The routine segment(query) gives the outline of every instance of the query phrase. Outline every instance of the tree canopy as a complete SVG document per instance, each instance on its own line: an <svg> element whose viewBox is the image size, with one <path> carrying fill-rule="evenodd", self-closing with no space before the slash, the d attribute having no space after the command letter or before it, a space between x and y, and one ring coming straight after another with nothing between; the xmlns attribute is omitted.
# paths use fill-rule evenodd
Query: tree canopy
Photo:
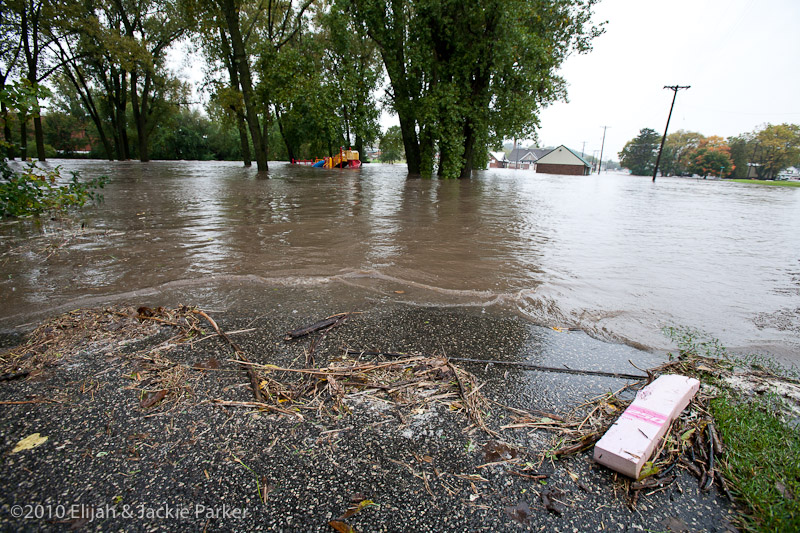
<svg viewBox="0 0 800 533"><path fill-rule="evenodd" d="M410 174L431 175L438 152L438 174L443 177L468 177L489 146L505 138L531 136L538 121L538 114L542 107L565 96L565 82L555 72L571 52L588 52L592 39L603 31L589 23L594 0L477 0L473 2L454 0L347 0L346 4L354 22L363 26L378 48L390 82L389 103L398 116Z"/></svg>
<svg viewBox="0 0 800 533"><path fill-rule="evenodd" d="M722 137L716 136L713 136L703 139L698 142L697 146L688 153L686 157L688 171L694 174L705 176L723 177L729 174L733 171L733 164L730 153L730 148Z"/></svg>
<svg viewBox="0 0 800 533"><path fill-rule="evenodd" d="M635 175L652 175L654 168L661 137L655 130L648 128L643 128L637 137L627 142L622 150L619 154L621 167L629 169Z"/></svg>

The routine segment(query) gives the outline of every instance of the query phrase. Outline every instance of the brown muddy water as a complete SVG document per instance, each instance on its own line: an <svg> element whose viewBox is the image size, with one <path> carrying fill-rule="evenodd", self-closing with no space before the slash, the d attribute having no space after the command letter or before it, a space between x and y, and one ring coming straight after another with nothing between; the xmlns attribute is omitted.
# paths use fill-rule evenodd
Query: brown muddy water
<svg viewBox="0 0 800 533"><path fill-rule="evenodd" d="M408 180L403 166L367 164L360 170L326 170L272 163L266 176L238 163L51 161L89 177L106 174L112 179L104 191L105 203L81 212L77 224L63 221L0 222L0 330L6 331L39 318L76 307L174 294L188 302L225 310L245 300L255 309L270 288L291 286L335 290L340 299L370 297L411 304L511 310L542 325L580 328L595 337L660 351L671 348L661 328L677 324L701 329L739 351L768 353L787 363L800 363L800 190L680 178L651 179L624 175L560 176L513 170L485 170L469 181Z"/></svg>

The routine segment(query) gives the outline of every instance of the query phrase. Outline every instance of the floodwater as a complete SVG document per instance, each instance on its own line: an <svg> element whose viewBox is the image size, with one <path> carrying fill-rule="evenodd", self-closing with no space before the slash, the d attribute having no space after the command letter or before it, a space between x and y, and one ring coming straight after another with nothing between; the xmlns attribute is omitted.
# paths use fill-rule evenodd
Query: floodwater
<svg viewBox="0 0 800 533"><path fill-rule="evenodd" d="M81 212L78 225L54 220L39 226L30 221L0 223L0 331L76 307L178 294L185 302L225 309L246 298L254 308L271 287L338 288L343 298L355 292L386 300L425 305L510 309L542 325L580 328L595 337L654 350L670 349L661 328L677 324L702 329L736 350L768 353L787 363L800 363L800 190L680 178L651 179L624 175L558 176L515 170L485 170L469 181L407 180L405 166L366 165L360 170L326 170L272 163L267 177L237 163L57 161L66 170L80 170L84 178L104 174L112 179L104 191L105 203Z"/></svg>

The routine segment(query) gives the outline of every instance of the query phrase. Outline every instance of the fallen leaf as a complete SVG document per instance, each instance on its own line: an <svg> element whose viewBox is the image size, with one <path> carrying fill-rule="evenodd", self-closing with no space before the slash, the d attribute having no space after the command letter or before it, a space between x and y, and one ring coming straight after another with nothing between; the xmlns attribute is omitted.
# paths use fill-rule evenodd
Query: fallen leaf
<svg viewBox="0 0 800 533"><path fill-rule="evenodd" d="M498 441L490 440L484 447L484 460L488 463L502 461L507 461L516 458L517 454L517 451L506 444Z"/></svg>
<svg viewBox="0 0 800 533"><path fill-rule="evenodd" d="M145 409L149 408L153 406L165 398L167 391L162 389L156 392L147 393L142 399L140 403L141 407Z"/></svg>
<svg viewBox="0 0 800 533"><path fill-rule="evenodd" d="M12 450L10 453L17 453L26 450L35 448L39 446L48 440L47 436L42 437L38 432L26 437L20 440Z"/></svg>
<svg viewBox="0 0 800 533"><path fill-rule="evenodd" d="M676 517L668 517L661 521L661 525L671 532L675 533L679 533L690 531L686 523Z"/></svg>
<svg viewBox="0 0 800 533"><path fill-rule="evenodd" d="M347 511L341 516L341 519L349 518L358 513L367 507L374 506L378 506L373 501L368 499L364 499L356 504L349 507Z"/></svg>
<svg viewBox="0 0 800 533"><path fill-rule="evenodd" d="M506 507L505 510L506 513L509 517L522 524L527 524L528 520L531 515L531 511L527 503L521 502L515 506Z"/></svg>
<svg viewBox="0 0 800 533"><path fill-rule="evenodd" d="M210 370L217 369L220 367L219 363L217 359L211 356L206 362L202 362L198 361L193 367L194 370Z"/></svg>
<svg viewBox="0 0 800 533"><path fill-rule="evenodd" d="M330 526L340 533L357 533L355 529L351 526L341 521L337 520L333 520L328 523Z"/></svg>
<svg viewBox="0 0 800 533"><path fill-rule="evenodd" d="M562 514L564 510L564 506L561 504L555 501L555 497L561 495L561 492L556 490L546 490L541 493L541 499L543 504L547 510L554 513L558 515Z"/></svg>
<svg viewBox="0 0 800 533"><path fill-rule="evenodd" d="M395 292L395 294L403 294L406 292L402 290L397 290L393 292Z"/></svg>

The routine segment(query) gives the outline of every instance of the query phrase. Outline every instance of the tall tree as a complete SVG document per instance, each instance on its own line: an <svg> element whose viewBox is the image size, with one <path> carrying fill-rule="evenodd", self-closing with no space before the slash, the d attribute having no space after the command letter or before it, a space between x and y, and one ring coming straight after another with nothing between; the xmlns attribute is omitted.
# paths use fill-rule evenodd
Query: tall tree
<svg viewBox="0 0 800 533"><path fill-rule="evenodd" d="M0 9L0 95L4 92L12 74L18 68L22 43L17 37L19 24L17 15L12 9ZM14 159L15 153L13 139L10 124L9 105L4 97L0 102L0 118L3 122L3 136L6 144L5 153L9 159Z"/></svg>
<svg viewBox="0 0 800 533"><path fill-rule="evenodd" d="M321 29L324 51L323 62L336 70L336 76L323 76L332 87L337 100L335 108L343 125L345 144L363 152L365 142L370 143L376 140L380 132L378 121L380 117L380 111L374 96L382 77L383 71L376 45L366 34L363 25L355 24L350 31L342 29L343 10L347 7L335 4L332 10L322 11L318 19Z"/></svg>
<svg viewBox="0 0 800 533"><path fill-rule="evenodd" d="M106 135L104 121L110 122L117 159L128 159L131 155L128 137L127 112L131 110L134 120L136 147L140 160L149 161L149 135L163 117L164 101L180 92L180 85L167 70L165 65L167 49L186 31L186 24L178 8L178 0L67 0L58 22L63 34L60 40L60 54L67 64L66 73L80 94L102 137ZM93 91L103 93L99 106L95 101Z"/></svg>
<svg viewBox="0 0 800 533"><path fill-rule="evenodd" d="M248 128L252 139L258 171L268 171L268 161L267 131L271 117L269 89L267 84L258 84L262 80L254 75L248 45L252 46L257 53L262 64L269 64L285 45L291 41L300 30L303 24L303 15L314 0L304 0L295 7L292 1L272 0L261 2L256 6L244 4L241 0L214 0L209 3L218 19L218 25L226 31L230 39L230 45L234 67L239 75L239 82Z"/></svg>
<svg viewBox="0 0 800 533"><path fill-rule="evenodd" d="M53 18L53 4L44 0L9 0L6 5L15 12L18 20L18 36L24 61L24 66L21 70L21 74L28 82L30 86L36 86L50 75L55 68L47 63L50 47L54 43L48 28L49 21ZM44 136L41 117L38 111L38 98L34 105L36 111L33 115L34 132L37 156L38 160L45 160ZM26 121L20 121L23 150L25 145L27 136Z"/></svg>
<svg viewBox="0 0 800 533"><path fill-rule="evenodd" d="M454 0L348 0L354 22L364 24L367 32L377 45L391 83L390 101L399 119L410 173L431 174L435 152L439 152L439 174L443 177L469 177L487 146L504 137L531 136L542 107L565 96L565 83L555 72L571 52L588 52L591 40L602 31L589 23L594 0L481 0L473 2Z"/></svg>
<svg viewBox="0 0 800 533"><path fill-rule="evenodd" d="M630 170L635 175L651 175L655 166L656 156L660 143L661 137L655 130L648 128L644 128L640 130L639 135L626 143L622 151L618 154L621 166Z"/></svg>

